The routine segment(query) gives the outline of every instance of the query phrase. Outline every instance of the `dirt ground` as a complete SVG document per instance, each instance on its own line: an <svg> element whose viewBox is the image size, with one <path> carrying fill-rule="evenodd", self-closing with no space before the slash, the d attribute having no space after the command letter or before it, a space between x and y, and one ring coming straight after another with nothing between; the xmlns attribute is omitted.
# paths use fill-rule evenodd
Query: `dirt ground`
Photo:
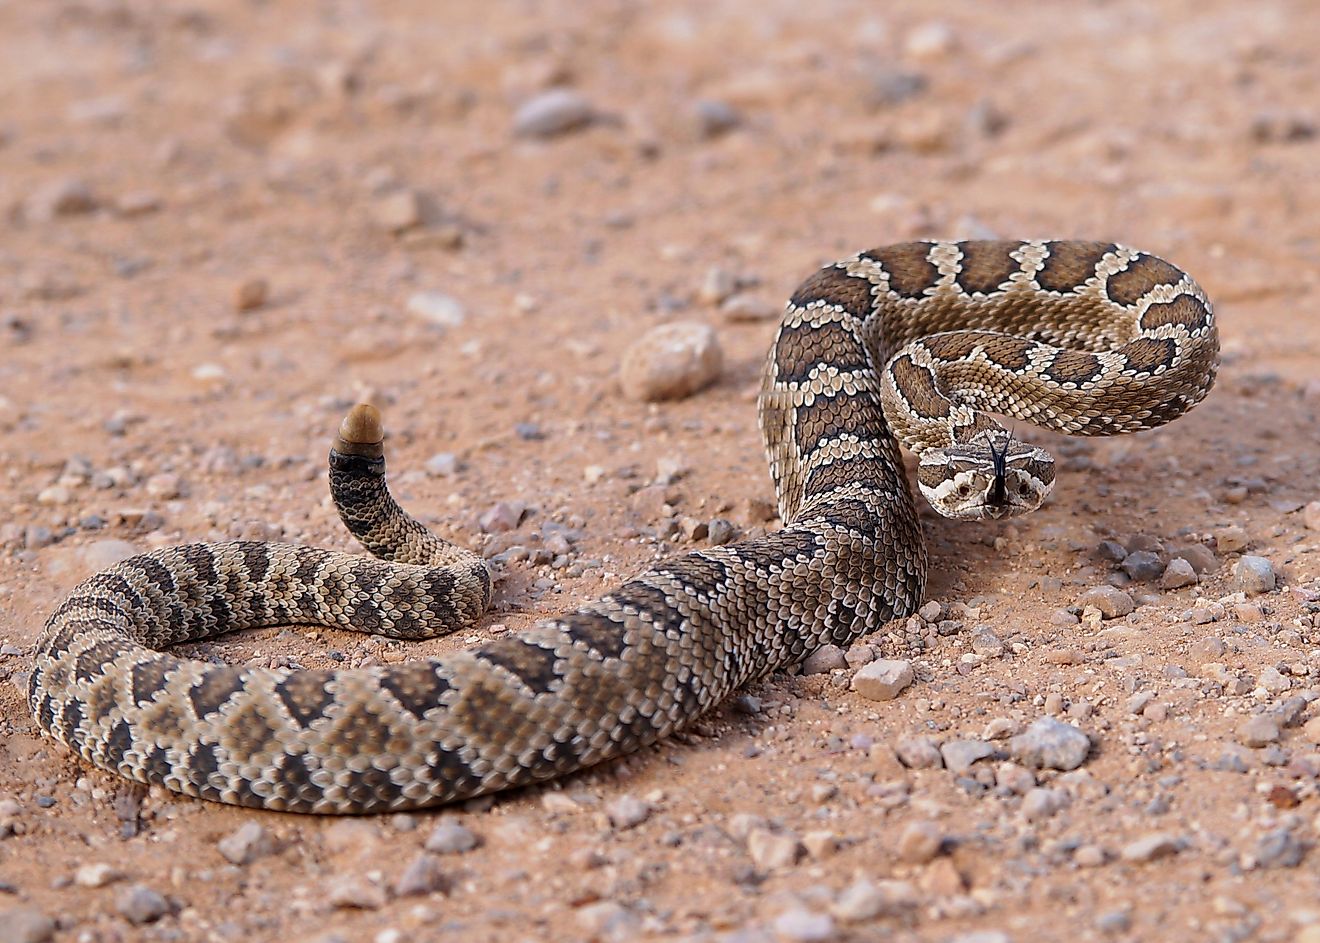
<svg viewBox="0 0 1320 943"><path fill-rule="evenodd" d="M0 3L0 731L0 940L550 940L1291 940L1320 941L1320 614L1320 487L1320 329L1314 208L1320 198L1320 21L1311 2L832 2L281 3L191 0ZM1191 416L1149 434L1076 444L1039 434L1061 457L1060 482L1044 510L1014 522L976 527L925 517L938 617L913 623L932 643L913 656L917 680L889 703L850 691L851 669L772 676L680 738L553 786L423 814L340 820L243 811L128 786L40 736L23 701L32 643L61 596L119 549L242 536L351 549L325 497L324 450L345 407L366 398L384 410L395 491L440 532L498 559L496 609L474 634L408 646L338 633L272 629L193 649L198 656L313 666L443 652L595 597L654 558L706 542L686 532L717 517L754 532L772 495L754 422L753 392L779 304L814 267L862 248L912 237L1115 239L1166 256L1201 280L1221 317L1224 357L1219 386ZM644 329L678 319L712 324L726 355L719 381L688 399L647 406L620 395L621 354ZM1080 770L1034 772L1010 760L1009 737L1046 715L1081 727L1093 745ZM1133 582L1111 557L1195 545L1210 553L1196 586ZM580 94L556 135L519 108L558 87ZM1078 599L1111 583L1135 599L1134 613L1102 621ZM1242 556L1264 557L1278 578L1274 592L1237 595ZM484 533L481 518L501 502L526 514L513 531ZM222 840L252 821L262 826L251 855L224 856ZM459 852L431 833L459 822L479 843ZM399 881L421 859L435 872L420 888Z"/></svg>

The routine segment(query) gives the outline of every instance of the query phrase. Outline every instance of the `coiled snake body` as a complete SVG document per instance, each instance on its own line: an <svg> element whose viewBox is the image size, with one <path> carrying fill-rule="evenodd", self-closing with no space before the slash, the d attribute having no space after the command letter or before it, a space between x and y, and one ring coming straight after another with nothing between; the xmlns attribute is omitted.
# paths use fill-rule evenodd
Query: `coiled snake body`
<svg viewBox="0 0 1320 943"><path fill-rule="evenodd" d="M920 606L927 562L898 440L919 454L918 485L941 513L964 518L1002 517L1038 507L1054 478L1050 456L1011 438L989 412L1084 436L1136 431L1167 423L1201 400L1213 383L1219 347L1211 307L1197 284L1168 262L1117 245L1079 242L918 242L867 251L817 272L792 295L767 362L758 413L784 527L769 534L668 559L577 611L443 658L345 670L283 670L210 664L178 658L156 649L263 624L317 624L410 639L471 625L490 600L491 581L483 560L432 535L398 508L386 490L379 418L369 406L351 411L331 452L331 489L344 522L377 559L302 547L249 542L188 545L133 557L82 582L50 616L34 656L28 703L39 726L93 764L131 778L219 802L299 812L373 812L426 806L555 777L640 748L672 733L750 680L800 660L825 642L843 645Z"/></svg>

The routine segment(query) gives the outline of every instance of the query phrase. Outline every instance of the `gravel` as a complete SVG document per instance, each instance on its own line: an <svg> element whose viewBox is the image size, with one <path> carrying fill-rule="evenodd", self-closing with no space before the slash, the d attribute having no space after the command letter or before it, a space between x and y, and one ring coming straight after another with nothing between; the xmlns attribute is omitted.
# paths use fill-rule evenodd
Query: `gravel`
<svg viewBox="0 0 1320 943"><path fill-rule="evenodd" d="M431 324L447 328L459 327L467 320L466 307L456 298L443 292L428 290L414 293L408 299L405 305L407 312Z"/></svg>
<svg viewBox="0 0 1320 943"><path fill-rule="evenodd" d="M1092 743L1087 733L1072 725L1047 716L1036 719L1025 732L1009 740L1009 753L1021 764L1031 769L1043 768L1067 771L1080 767L1086 760Z"/></svg>
<svg viewBox="0 0 1320 943"><path fill-rule="evenodd" d="M886 701L894 699L913 682L915 675L910 661L879 659L863 666L853 676L851 686L854 691L866 698L877 701Z"/></svg>
<svg viewBox="0 0 1320 943"><path fill-rule="evenodd" d="M274 839L263 826L255 822L248 822L218 841L217 847L221 855L233 864L241 866L247 865L261 857L271 854L275 849Z"/></svg>
<svg viewBox="0 0 1320 943"><path fill-rule="evenodd" d="M1091 588L1081 595L1076 604L1083 608L1092 607L1098 610L1106 620L1125 616L1134 611L1135 605L1131 595L1115 587L1106 585Z"/></svg>
<svg viewBox="0 0 1320 943"><path fill-rule="evenodd" d="M927 821L915 821L907 824L900 833L895 846L895 853L901 861L911 864L925 864L939 855L945 840L943 833L934 823Z"/></svg>
<svg viewBox="0 0 1320 943"><path fill-rule="evenodd" d="M139 925L155 922L170 912L170 904L165 897L153 889L141 884L134 884L124 889L116 899L116 910L132 924Z"/></svg>
<svg viewBox="0 0 1320 943"><path fill-rule="evenodd" d="M803 673L807 675L825 674L835 670L848 668L848 664L845 653L840 647L830 644L826 644L814 651L803 661L802 666Z"/></svg>
<svg viewBox="0 0 1320 943"><path fill-rule="evenodd" d="M612 801L606 808L606 814L612 827L621 830L633 828L645 822L652 815L652 808L650 804L633 796L625 794Z"/></svg>
<svg viewBox="0 0 1320 943"><path fill-rule="evenodd" d="M1253 596L1275 591L1277 584L1277 577L1272 563L1267 558L1251 555L1245 555L1238 560L1233 569L1233 588L1249 596Z"/></svg>
<svg viewBox="0 0 1320 943"><path fill-rule="evenodd" d="M1140 550L1128 554L1122 562L1121 568L1132 580L1140 582L1148 582L1159 578L1164 571L1165 567L1160 555L1151 551Z"/></svg>
<svg viewBox="0 0 1320 943"><path fill-rule="evenodd" d="M963 775L969 771L974 763L994 755L997 751L995 745L979 740L952 740L943 744L939 749L943 764L948 770L956 775Z"/></svg>
<svg viewBox="0 0 1320 943"><path fill-rule="evenodd" d="M1069 801L1068 793L1060 789L1036 787L1031 789L1024 795L1020 810L1024 818L1029 821L1040 821L1050 818L1068 805Z"/></svg>
<svg viewBox="0 0 1320 943"><path fill-rule="evenodd" d="M464 853L475 849L479 843L478 836L462 824L448 819L438 824L428 837L424 845L426 851L443 855Z"/></svg>
<svg viewBox="0 0 1320 943"><path fill-rule="evenodd" d="M1297 867L1305 857L1306 847L1290 830L1280 828L1267 832L1258 839L1253 849L1253 856L1259 868L1290 868Z"/></svg>
<svg viewBox="0 0 1320 943"><path fill-rule="evenodd" d="M1147 862L1174 855L1181 851L1186 843L1182 837L1172 833L1152 833L1127 844L1120 850L1120 856L1123 861L1134 863Z"/></svg>
<svg viewBox="0 0 1320 943"><path fill-rule="evenodd" d="M797 836L790 832L773 832L764 828L752 828L747 835L747 849L754 865L759 871L767 872L789 868L797 862L805 850Z"/></svg>
<svg viewBox="0 0 1320 943"><path fill-rule="evenodd" d="M681 321L662 325L650 330L625 351L620 364L619 381L623 394L629 399L648 402L681 399L694 394L717 380L723 370L723 353L716 332L706 324L690 321Z"/></svg>
<svg viewBox="0 0 1320 943"><path fill-rule="evenodd" d="M102 862L79 865L74 874L74 884L80 887L89 888L99 888L123 879L123 873L109 863Z"/></svg>
<svg viewBox="0 0 1320 943"><path fill-rule="evenodd" d="M1249 747L1260 748L1279 741L1281 734L1279 721L1276 717L1266 714L1257 714L1246 718L1239 724L1236 730L1236 736L1239 743Z"/></svg>
<svg viewBox="0 0 1320 943"><path fill-rule="evenodd" d="M940 768L945 764L939 744L931 738L922 736L900 738L894 745L895 753L901 763L907 768L918 769Z"/></svg>
<svg viewBox="0 0 1320 943"><path fill-rule="evenodd" d="M53 940L56 928L55 921L40 911L32 908L20 907L0 911L0 930L4 930L0 936L8 943L48 943Z"/></svg>
<svg viewBox="0 0 1320 943"><path fill-rule="evenodd" d="M550 138L586 127L595 117L595 109L589 100L578 92L565 88L553 88L538 94L524 102L517 110L513 119L513 131L518 136L536 138Z"/></svg>
<svg viewBox="0 0 1320 943"><path fill-rule="evenodd" d="M774 931L781 939L795 943L822 943L835 939L836 929L833 918L827 914L796 907L786 911L776 918L773 925Z"/></svg>
<svg viewBox="0 0 1320 943"><path fill-rule="evenodd" d="M424 852L415 857L405 869L394 885L394 892L399 897L422 896L433 893L449 891L449 881L443 869L440 856Z"/></svg>
<svg viewBox="0 0 1320 943"><path fill-rule="evenodd" d="M1179 557L1171 560L1160 577L1158 585L1160 589L1169 590L1184 588L1188 586L1195 585L1198 581L1197 573L1192 564L1184 558Z"/></svg>

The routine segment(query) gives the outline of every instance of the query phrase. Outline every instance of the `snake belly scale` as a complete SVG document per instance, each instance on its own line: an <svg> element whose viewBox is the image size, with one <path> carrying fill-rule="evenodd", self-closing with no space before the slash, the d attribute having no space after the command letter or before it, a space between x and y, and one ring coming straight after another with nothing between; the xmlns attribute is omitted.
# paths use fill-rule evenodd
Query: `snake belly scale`
<svg viewBox="0 0 1320 943"><path fill-rule="evenodd" d="M29 686L29 707L40 728L98 767L189 795L252 807L300 812L361 813L423 807L548 779L639 749L676 731L749 681L796 662L826 642L842 646L921 605L927 562L916 510L899 452L900 441L918 454L918 487L942 514L992 519L1035 509L1053 482L1053 460L1005 432L992 413L1083 436L1149 429L1177 417L1206 396L1219 359L1211 304L1191 277L1157 257L1105 242L906 242L861 253L813 274L792 296L767 359L758 415L784 526L775 532L667 559L584 607L453 655L392 665L325 670L230 666L174 657L168 646L261 625L307 623L414 639L469 627L489 603L492 581L481 558L435 537L398 507L386 489L380 416L364 405L350 412L331 451L331 490L342 519L373 557L255 541L186 545L134 556L82 582L51 614L35 650Z"/></svg>

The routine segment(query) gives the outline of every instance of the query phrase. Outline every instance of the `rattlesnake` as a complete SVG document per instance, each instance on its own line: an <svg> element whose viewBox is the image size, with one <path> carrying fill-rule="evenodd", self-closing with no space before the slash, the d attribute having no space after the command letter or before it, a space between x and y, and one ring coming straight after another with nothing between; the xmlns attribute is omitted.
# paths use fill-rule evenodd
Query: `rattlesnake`
<svg viewBox="0 0 1320 943"><path fill-rule="evenodd" d="M417 639L472 624L490 600L491 580L482 558L437 539L397 507L385 487L380 416L364 405L350 412L330 454L332 494L347 526L378 559L295 546L240 541L175 547L131 558L82 582L51 615L35 650L28 702L39 726L95 765L137 780L220 802L299 812L372 812L426 806L564 775L664 738L752 679L797 662L824 643L844 645L921 605L927 558L899 450L900 439L918 454L917 484L940 512L953 517L1002 517L1038 507L1055 477L1051 458L1009 436L988 411L1082 436L1149 429L1175 418L1203 398L1214 380L1219 350L1212 309L1196 282L1160 258L1103 242L909 242L864 252L813 274L791 297L767 362L758 413L784 527L774 532L668 559L579 610L443 658L341 670L295 670L219 665L175 658L154 649L262 624L317 624Z"/></svg>

